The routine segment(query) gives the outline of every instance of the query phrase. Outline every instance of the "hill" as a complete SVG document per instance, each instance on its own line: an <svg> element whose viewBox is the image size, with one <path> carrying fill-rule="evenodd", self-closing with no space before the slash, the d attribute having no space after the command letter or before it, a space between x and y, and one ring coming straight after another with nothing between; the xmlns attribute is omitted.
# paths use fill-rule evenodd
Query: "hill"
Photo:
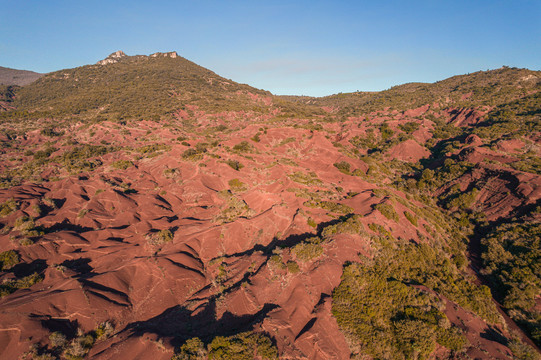
<svg viewBox="0 0 541 360"><path fill-rule="evenodd" d="M507 68L453 77L433 84L405 84L382 92L341 94L323 98L283 97L227 80L171 52L132 57L118 51L97 64L54 72L25 87L6 87L0 125L0 358L115 359L120 354L127 359L324 359L373 358L390 359L539 358L541 315L540 229L541 213L541 72Z"/></svg>
<svg viewBox="0 0 541 360"><path fill-rule="evenodd" d="M40 78L43 74L38 73L30 71L23 70L19 70L3 67L0 66L0 85L13 85L22 86L27 85L31 83Z"/></svg>

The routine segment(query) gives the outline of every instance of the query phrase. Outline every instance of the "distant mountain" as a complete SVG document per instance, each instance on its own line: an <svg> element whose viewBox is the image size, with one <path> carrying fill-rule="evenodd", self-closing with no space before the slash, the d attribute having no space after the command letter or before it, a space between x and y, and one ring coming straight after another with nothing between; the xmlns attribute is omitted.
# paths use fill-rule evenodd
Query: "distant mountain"
<svg viewBox="0 0 541 360"><path fill-rule="evenodd" d="M121 51L117 51L94 65L88 65L72 69L61 70L47 74L35 82L21 89L17 94L17 99L14 103L18 110L27 111L35 116L56 116L79 114L93 118L97 116L103 119L139 119L148 118L157 119L180 109L186 104L195 105L202 109L209 111L236 110L246 110L246 101L240 94L248 92L263 95L270 95L270 93L220 77L215 73L181 57L175 52L130 56Z"/></svg>
<svg viewBox="0 0 541 360"><path fill-rule="evenodd" d="M43 76L44 74L34 72L25 70L20 70L3 67L0 66L0 85L15 85L22 86L27 85L33 82Z"/></svg>

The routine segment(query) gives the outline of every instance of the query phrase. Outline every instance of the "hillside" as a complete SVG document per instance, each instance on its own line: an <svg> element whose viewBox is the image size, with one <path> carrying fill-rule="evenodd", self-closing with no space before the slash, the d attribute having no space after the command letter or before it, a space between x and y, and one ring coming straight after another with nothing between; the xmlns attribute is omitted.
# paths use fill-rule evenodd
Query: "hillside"
<svg viewBox="0 0 541 360"><path fill-rule="evenodd" d="M0 66L0 85L13 85L22 86L30 84L38 79L44 75L32 71L24 70L20 70L12 69Z"/></svg>
<svg viewBox="0 0 541 360"><path fill-rule="evenodd" d="M0 85L13 85L22 86L27 85L33 82L43 76L43 74L25 70L19 70L3 67L0 66Z"/></svg>
<svg viewBox="0 0 541 360"><path fill-rule="evenodd" d="M538 359L541 342L541 160L541 72L506 68L453 77L433 84L405 84L382 92L339 94L323 98L281 97L223 78L171 52L130 57L118 51L97 64L50 73L27 86L6 88L3 94L7 106L0 115L0 358L114 359L119 358L186 359L465 359L469 358Z"/></svg>

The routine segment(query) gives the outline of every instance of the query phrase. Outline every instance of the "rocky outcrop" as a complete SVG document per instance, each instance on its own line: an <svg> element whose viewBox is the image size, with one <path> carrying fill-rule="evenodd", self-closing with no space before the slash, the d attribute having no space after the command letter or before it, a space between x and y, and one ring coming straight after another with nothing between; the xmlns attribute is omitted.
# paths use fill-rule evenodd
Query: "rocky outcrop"
<svg viewBox="0 0 541 360"><path fill-rule="evenodd" d="M98 65L105 65L109 64L116 63L121 59L128 56L124 53L125 52L119 50L111 54L106 58L97 62Z"/></svg>

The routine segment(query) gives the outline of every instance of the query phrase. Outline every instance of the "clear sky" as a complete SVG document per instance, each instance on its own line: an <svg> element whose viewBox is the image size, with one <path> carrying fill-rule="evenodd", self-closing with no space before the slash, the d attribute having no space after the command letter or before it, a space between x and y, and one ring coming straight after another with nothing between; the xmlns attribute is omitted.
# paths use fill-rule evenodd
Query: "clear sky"
<svg viewBox="0 0 541 360"><path fill-rule="evenodd" d="M44 72L94 63L117 50L122 50L129 55L176 51L182 56L227 78L276 93L318 96L360 90L382 90L402 83L415 81L434 82L454 75L497 68L504 65L541 70L541 0L435 0L357 1L325 0L295 1L223 0L131 1L23 0L0 0L0 66Z"/></svg>

